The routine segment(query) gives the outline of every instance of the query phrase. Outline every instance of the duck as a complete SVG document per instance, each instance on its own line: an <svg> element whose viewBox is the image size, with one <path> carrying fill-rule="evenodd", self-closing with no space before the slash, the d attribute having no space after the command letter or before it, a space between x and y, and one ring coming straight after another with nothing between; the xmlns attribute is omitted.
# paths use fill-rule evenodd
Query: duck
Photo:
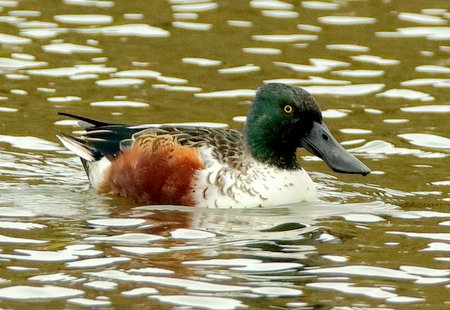
<svg viewBox="0 0 450 310"><path fill-rule="evenodd" d="M320 108L315 98L302 88L280 83L268 83L258 88L248 113L243 131L225 128L167 125L132 125L103 122L61 111L60 115L79 120L79 125L85 130L78 136L63 133L56 135L61 143L69 150L79 156L90 183L98 192L126 197L139 204L158 205L177 205L212 208L246 208L265 207L296 203L304 201L312 202L318 200L316 184L297 160L296 152L298 148L303 148L320 158L335 172L366 175L372 172L366 165L347 151L337 142L324 122Z"/></svg>

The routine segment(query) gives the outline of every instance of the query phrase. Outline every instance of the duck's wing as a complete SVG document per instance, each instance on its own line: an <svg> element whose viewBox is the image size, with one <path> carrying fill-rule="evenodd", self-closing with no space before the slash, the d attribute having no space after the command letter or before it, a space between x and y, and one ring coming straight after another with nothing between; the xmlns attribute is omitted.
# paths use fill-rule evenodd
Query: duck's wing
<svg viewBox="0 0 450 310"><path fill-rule="evenodd" d="M245 153L244 140L242 133L236 130L220 128L185 126L170 126L164 125L162 126L145 129L133 134L130 144L140 141L157 136L169 136L178 144L185 146L210 149L213 157L220 162L228 165L232 167L236 167L240 164ZM128 143L124 141L124 144Z"/></svg>
<svg viewBox="0 0 450 310"><path fill-rule="evenodd" d="M201 147L210 148L213 157L219 161L227 164L233 167L238 166L245 152L243 136L241 132L235 130L219 128L184 126L174 126L153 124L143 125L133 125L109 123L98 121L84 117L66 113L60 113L58 114L80 120L80 125L85 131L81 135L76 137L64 134L58 136L62 143L69 149L84 159L89 161L98 160L104 157L111 159L115 158L123 150L131 148L135 143L139 143L146 148L150 149L158 146L158 143L164 143L165 137L170 137L170 139L179 144L185 146L200 148ZM154 137L160 137L159 142L155 143Z"/></svg>

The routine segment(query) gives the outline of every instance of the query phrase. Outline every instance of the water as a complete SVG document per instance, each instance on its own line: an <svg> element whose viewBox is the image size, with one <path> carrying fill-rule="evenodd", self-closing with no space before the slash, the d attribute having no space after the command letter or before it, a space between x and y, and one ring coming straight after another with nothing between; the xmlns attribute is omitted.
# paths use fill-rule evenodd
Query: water
<svg viewBox="0 0 450 310"><path fill-rule="evenodd" d="M449 117L448 87L450 82L449 41L450 35L448 3L443 0L412 2L386 1L190 1L182 0L145 2L96 0L34 1L1 0L0 5L0 78L3 86L0 95L0 264L0 308L22 309L32 304L34 309L101 307L123 309L170 309L174 307L229 309L237 308L332 309L441 309L449 307L450 272ZM71 112L113 122L144 123L171 123L190 122L241 128L255 89L263 82L276 81L301 86L313 93L321 105L327 125L342 144L374 170L368 177L334 174L317 158L300 150L299 159L320 186L321 202L251 210L196 209L174 206L136 206L123 199L98 194L90 189L79 161L57 143L55 133L75 130L74 122L57 116L58 111Z"/></svg>

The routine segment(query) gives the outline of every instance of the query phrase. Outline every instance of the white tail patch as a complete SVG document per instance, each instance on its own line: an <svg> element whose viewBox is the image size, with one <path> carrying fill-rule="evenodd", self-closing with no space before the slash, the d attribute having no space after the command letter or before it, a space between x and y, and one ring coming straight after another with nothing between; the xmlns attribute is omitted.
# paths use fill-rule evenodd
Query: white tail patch
<svg viewBox="0 0 450 310"><path fill-rule="evenodd" d="M105 176L105 172L108 170L111 165L111 161L108 158L104 157L99 160L94 162L90 162L87 164L88 168L87 174L90 182L93 187L98 190Z"/></svg>
<svg viewBox="0 0 450 310"><path fill-rule="evenodd" d="M90 162L95 161L95 159L92 153L93 152L81 143L75 140L61 135L57 135L57 137L66 148L74 153L80 157Z"/></svg>

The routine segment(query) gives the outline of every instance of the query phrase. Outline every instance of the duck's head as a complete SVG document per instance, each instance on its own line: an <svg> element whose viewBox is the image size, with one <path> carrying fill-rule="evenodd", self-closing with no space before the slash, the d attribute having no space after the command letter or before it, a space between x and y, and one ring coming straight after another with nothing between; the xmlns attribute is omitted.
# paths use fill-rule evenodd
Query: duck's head
<svg viewBox="0 0 450 310"><path fill-rule="evenodd" d="M296 156L296 149L302 147L324 160L333 171L344 173L349 173L367 175L371 170L354 156L346 151L334 138L323 121L321 111L313 96L306 91L300 88L278 83L270 83L259 88L247 118L246 139L250 154L257 160L285 169L294 169L298 167Z"/></svg>

